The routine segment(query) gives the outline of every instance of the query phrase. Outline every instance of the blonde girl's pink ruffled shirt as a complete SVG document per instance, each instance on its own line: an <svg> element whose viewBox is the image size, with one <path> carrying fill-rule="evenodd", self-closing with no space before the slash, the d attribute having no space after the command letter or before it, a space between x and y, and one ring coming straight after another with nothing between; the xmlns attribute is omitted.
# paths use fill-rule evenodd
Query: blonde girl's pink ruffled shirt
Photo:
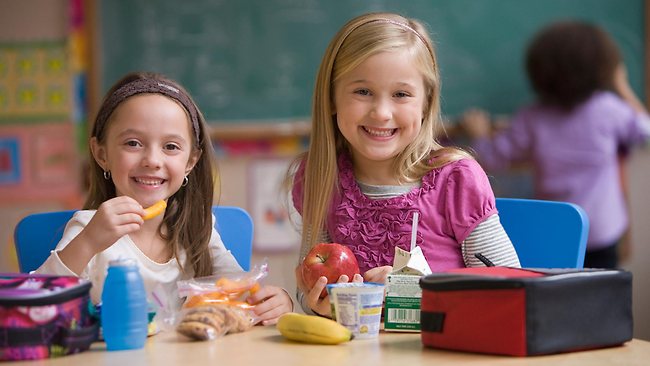
<svg viewBox="0 0 650 366"><path fill-rule="evenodd" d="M362 273L372 268L393 264L395 245L408 251L410 247L413 212L419 212L419 219L416 243L421 247L431 269L435 272L464 266L461 250L461 244L479 223L496 213L495 198L486 174L476 161L469 159L460 160L432 170L422 178L421 186L403 195L387 199L370 199L362 193L354 177L352 165L347 154L341 154L338 159L339 177L339 190L335 193L327 220L326 229L332 241L347 245L357 257ZM304 166L301 166L296 177L292 194L295 208L302 214L302 202Z"/></svg>

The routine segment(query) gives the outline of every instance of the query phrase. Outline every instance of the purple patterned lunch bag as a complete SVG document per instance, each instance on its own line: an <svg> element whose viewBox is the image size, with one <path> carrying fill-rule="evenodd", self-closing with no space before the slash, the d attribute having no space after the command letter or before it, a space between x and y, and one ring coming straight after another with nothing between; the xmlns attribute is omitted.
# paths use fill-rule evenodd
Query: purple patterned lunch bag
<svg viewBox="0 0 650 366"><path fill-rule="evenodd" d="M84 351L97 339L99 326L98 322L90 313L89 307L90 303L89 292L91 285L89 281L71 276L59 276L11 273L13 274L0 274L0 361L40 359L65 355Z"/></svg>

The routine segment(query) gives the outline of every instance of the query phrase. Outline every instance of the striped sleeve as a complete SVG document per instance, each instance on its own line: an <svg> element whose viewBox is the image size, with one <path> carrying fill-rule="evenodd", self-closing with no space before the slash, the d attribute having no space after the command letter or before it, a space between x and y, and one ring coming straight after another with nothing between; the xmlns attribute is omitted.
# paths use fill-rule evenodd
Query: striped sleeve
<svg viewBox="0 0 650 366"><path fill-rule="evenodd" d="M503 266L519 268L521 267L517 254L512 243L500 222L498 214L491 216L477 226L462 244L462 251L464 262L467 267L475 267L486 266L483 262L476 257L476 254L480 254L489 260L496 266Z"/></svg>

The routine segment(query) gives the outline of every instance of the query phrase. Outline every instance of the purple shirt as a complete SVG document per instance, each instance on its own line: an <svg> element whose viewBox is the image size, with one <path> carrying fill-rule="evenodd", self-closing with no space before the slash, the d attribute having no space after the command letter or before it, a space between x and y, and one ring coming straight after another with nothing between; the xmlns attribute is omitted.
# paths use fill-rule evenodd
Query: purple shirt
<svg viewBox="0 0 650 366"><path fill-rule="evenodd" d="M516 113L509 128L499 133L491 140L477 140L474 147L482 163L488 170L506 168L512 161L531 161L533 166L535 197L541 199L571 202L579 205L587 212L590 222L588 250L599 249L612 244L621 237L628 225L628 215L620 178L618 160L618 148L627 147L644 142L648 136L642 122L648 115L636 113L628 104L611 92L598 92L569 113L535 104L525 107Z"/></svg>
<svg viewBox="0 0 650 366"><path fill-rule="evenodd" d="M396 245L408 251L410 247L413 212L419 212L417 243L421 248L433 272L454 268L465 267L461 250L461 244L477 225L496 212L494 195L485 172L476 161L469 159L460 160L431 171L422 178L422 185L403 195L386 199L370 199L362 193L354 177L351 161L345 153L339 157L339 192L335 194L327 219L327 231L332 241L348 245L357 258L362 273L378 266L392 265ZM298 212L302 213L302 178L296 177L293 193L293 201ZM302 168L297 175L305 174Z"/></svg>

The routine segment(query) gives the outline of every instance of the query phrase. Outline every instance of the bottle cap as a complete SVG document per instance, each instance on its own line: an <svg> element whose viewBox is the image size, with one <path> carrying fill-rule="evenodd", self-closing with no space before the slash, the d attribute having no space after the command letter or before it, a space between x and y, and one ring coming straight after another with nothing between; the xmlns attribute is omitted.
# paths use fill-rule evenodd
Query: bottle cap
<svg viewBox="0 0 650 366"><path fill-rule="evenodd" d="M134 259L130 258L118 258L120 259L116 259L109 261L109 267L119 266L122 267L126 267L135 266L138 264L137 263Z"/></svg>

